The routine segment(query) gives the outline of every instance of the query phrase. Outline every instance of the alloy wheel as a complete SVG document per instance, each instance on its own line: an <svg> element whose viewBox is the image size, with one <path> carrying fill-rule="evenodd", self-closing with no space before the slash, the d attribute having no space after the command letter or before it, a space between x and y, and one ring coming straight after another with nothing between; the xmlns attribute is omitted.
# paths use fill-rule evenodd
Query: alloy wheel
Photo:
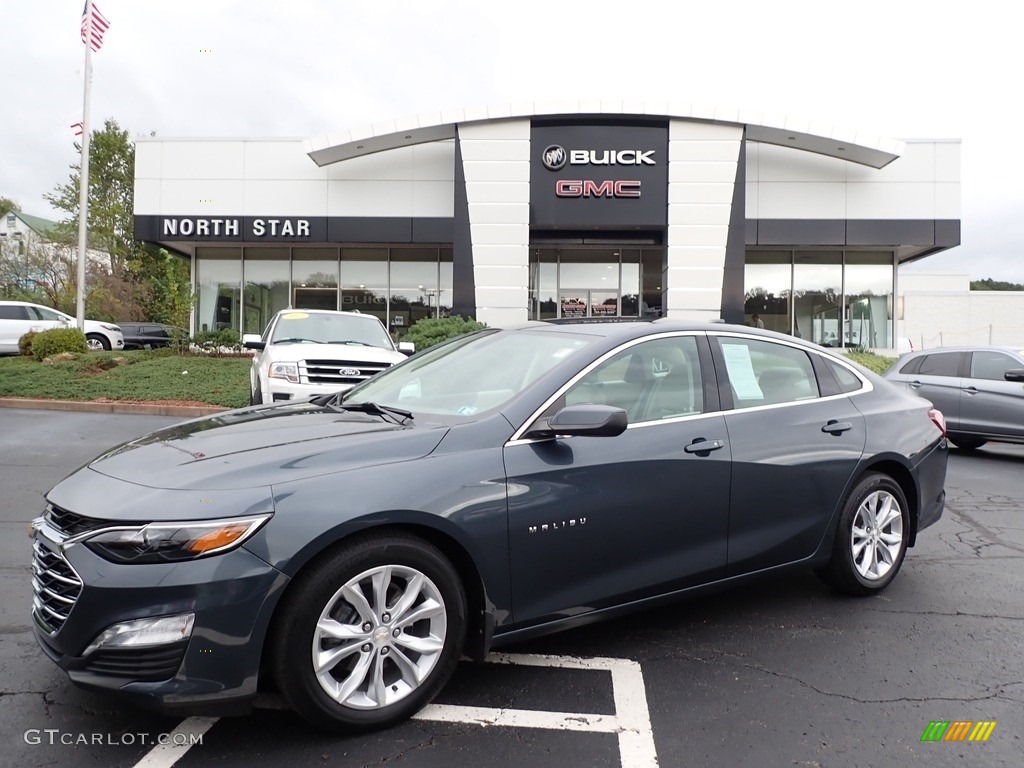
<svg viewBox="0 0 1024 768"><path fill-rule="evenodd" d="M448 626L446 608L439 589L426 575L410 566L383 565L366 570L345 583L328 601L318 620L313 634L312 663L317 682L335 702L354 709L375 710L396 703L415 691L431 673L442 655Z"/></svg>
<svg viewBox="0 0 1024 768"><path fill-rule="evenodd" d="M898 560L903 542L903 517L899 501L894 495L884 490L878 490L866 496L859 506L853 519L850 543L855 567L862 578L873 581L884 578Z"/></svg>

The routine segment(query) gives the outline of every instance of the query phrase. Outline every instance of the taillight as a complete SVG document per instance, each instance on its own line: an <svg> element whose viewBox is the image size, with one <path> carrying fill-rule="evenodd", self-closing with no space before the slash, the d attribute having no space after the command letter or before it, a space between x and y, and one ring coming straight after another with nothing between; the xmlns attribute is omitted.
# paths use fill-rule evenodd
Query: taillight
<svg viewBox="0 0 1024 768"><path fill-rule="evenodd" d="M943 414L938 409L930 409L927 415L944 436L946 435L946 423Z"/></svg>

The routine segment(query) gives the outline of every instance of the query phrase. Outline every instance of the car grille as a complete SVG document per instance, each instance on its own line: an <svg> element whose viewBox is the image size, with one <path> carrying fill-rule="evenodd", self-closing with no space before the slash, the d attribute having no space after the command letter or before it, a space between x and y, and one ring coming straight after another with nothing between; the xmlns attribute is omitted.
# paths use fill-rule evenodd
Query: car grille
<svg viewBox="0 0 1024 768"><path fill-rule="evenodd" d="M319 384L357 384L380 372L391 366L391 363L381 362L322 360L305 360L299 362L298 368L300 383Z"/></svg>
<svg viewBox="0 0 1024 768"><path fill-rule="evenodd" d="M187 648L187 641L170 645L146 648L106 649L95 651L89 656L85 671L107 676L120 677L137 681L151 681L164 680L174 677L181 665Z"/></svg>
<svg viewBox="0 0 1024 768"><path fill-rule="evenodd" d="M58 531L68 537L111 526L125 524L103 519L85 517L51 504L46 508L45 517L48 523Z"/></svg>
<svg viewBox="0 0 1024 768"><path fill-rule="evenodd" d="M82 590L82 581L72 567L60 553L51 550L38 540L33 544L32 577L33 591L33 615L42 628L50 634L58 632L64 624Z"/></svg>

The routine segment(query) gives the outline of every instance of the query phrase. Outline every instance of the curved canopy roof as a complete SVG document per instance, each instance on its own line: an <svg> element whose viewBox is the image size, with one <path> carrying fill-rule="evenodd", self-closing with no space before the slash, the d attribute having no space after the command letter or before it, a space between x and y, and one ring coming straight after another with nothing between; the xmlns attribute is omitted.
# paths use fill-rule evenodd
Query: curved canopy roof
<svg viewBox="0 0 1024 768"><path fill-rule="evenodd" d="M844 129L794 117L747 112L735 108L709 107L669 102L582 100L572 101L512 103L427 113L411 118L380 122L307 140L307 154L320 167L359 156L401 147L454 138L459 124L539 117L600 117L629 115L635 117L688 119L721 124L745 126L747 140L792 148L837 158L875 168L881 168L899 157L905 149L902 142L854 130Z"/></svg>

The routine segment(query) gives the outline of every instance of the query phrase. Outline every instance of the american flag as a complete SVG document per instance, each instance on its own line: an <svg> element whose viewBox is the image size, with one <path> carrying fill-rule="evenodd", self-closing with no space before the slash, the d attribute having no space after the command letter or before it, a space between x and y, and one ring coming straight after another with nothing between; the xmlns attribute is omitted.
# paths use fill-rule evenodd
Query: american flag
<svg viewBox="0 0 1024 768"><path fill-rule="evenodd" d="M91 14L90 5L87 1L83 9L81 28L81 41L88 43L93 51L99 51L102 46L104 35L111 23L103 16L95 3L91 3Z"/></svg>
<svg viewBox="0 0 1024 768"><path fill-rule="evenodd" d="M84 126L82 121L78 121L71 124L70 126L73 130L76 138L80 138L83 134Z"/></svg>

